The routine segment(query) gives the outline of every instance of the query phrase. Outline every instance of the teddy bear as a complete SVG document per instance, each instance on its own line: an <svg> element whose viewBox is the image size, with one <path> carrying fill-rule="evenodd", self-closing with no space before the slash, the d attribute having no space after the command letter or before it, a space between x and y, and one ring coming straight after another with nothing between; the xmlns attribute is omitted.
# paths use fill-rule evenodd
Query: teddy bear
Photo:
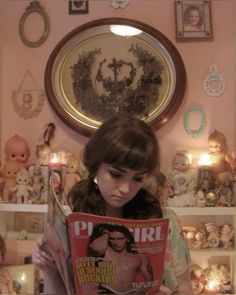
<svg viewBox="0 0 236 295"><path fill-rule="evenodd" d="M29 173L26 169L22 169L16 173L16 185L13 187L11 189L12 192L16 192L16 201L18 204L25 203L31 203L30 197L32 192L33 192L33 188L34 187L30 186L30 177Z"/></svg>

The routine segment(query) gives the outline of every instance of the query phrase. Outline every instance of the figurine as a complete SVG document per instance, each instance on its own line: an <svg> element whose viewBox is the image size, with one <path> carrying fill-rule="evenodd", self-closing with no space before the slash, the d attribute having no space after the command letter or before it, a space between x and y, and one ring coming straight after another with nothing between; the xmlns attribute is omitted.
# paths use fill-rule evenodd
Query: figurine
<svg viewBox="0 0 236 295"><path fill-rule="evenodd" d="M33 175L32 179L33 187L33 199L35 203L41 203L41 194L43 187L44 180L41 174L41 168L39 164L35 164L33 168Z"/></svg>
<svg viewBox="0 0 236 295"><path fill-rule="evenodd" d="M0 234L0 294L15 294L15 293L12 287L13 287L13 284L12 279L5 265L4 266L4 262L6 254L6 244L2 236Z"/></svg>
<svg viewBox="0 0 236 295"><path fill-rule="evenodd" d="M51 152L51 148L46 144L40 144L42 145L37 145L36 148L36 156L37 158L36 163L40 164L38 165L43 165L47 166L48 164Z"/></svg>
<svg viewBox="0 0 236 295"><path fill-rule="evenodd" d="M196 207L205 207L206 205L206 199L203 191L201 190L199 190L195 196L195 200L196 198L195 203Z"/></svg>
<svg viewBox="0 0 236 295"><path fill-rule="evenodd" d="M32 186L30 186L30 176L27 170L25 169L21 169L23 170L18 171L16 175L16 186L12 187L11 190L12 192L16 192L16 201L18 204L25 203L31 203L31 201L30 197L33 190Z"/></svg>
<svg viewBox="0 0 236 295"><path fill-rule="evenodd" d="M27 167L28 163L27 162L31 153L27 142L24 138L18 135L15 135L9 139L8 140L5 147L5 151L6 161L13 160L17 162L18 163L24 164L24 167Z"/></svg>
<svg viewBox="0 0 236 295"><path fill-rule="evenodd" d="M3 202L9 203L7 202L12 202L13 198L13 194L11 190L11 188L15 186L16 184L16 175L18 171L22 168L22 165L12 160L7 160L3 166L1 173L3 177L2 176L1 181L3 184Z"/></svg>
<svg viewBox="0 0 236 295"><path fill-rule="evenodd" d="M206 279L206 278L201 267L198 265L193 264L195 265L190 265L189 272L190 272L192 288L193 290L193 294L198 294L202 292L203 291Z"/></svg>
<svg viewBox="0 0 236 295"><path fill-rule="evenodd" d="M220 244L220 241L218 229L217 225L214 223L206 223L205 225L207 233L207 243L208 241L209 248L218 248Z"/></svg>
<svg viewBox="0 0 236 295"><path fill-rule="evenodd" d="M27 240L28 238L28 234L27 230L23 230L19 231L17 238L17 240Z"/></svg>
<svg viewBox="0 0 236 295"><path fill-rule="evenodd" d="M220 239L221 247L225 249L232 249L232 244L234 235L234 231L233 231L231 226L228 224L224 224L221 229L220 232Z"/></svg>
<svg viewBox="0 0 236 295"><path fill-rule="evenodd" d="M216 130L215 131L211 133L208 139L208 144L212 161L213 162L212 167L213 173L218 174L224 172L230 172L232 175L232 165L233 161L232 157L228 154L228 149L227 142L226 138L224 134Z"/></svg>
<svg viewBox="0 0 236 295"><path fill-rule="evenodd" d="M196 185L196 176L194 172L190 167L190 163L188 158L183 152L178 152L174 157L172 164L172 170L168 174L167 178L170 183L172 183L173 192L173 196L169 198L168 202L168 206L176 207L180 207L193 206L195 202L194 197Z"/></svg>
<svg viewBox="0 0 236 295"><path fill-rule="evenodd" d="M64 203L67 204L67 196L73 185L77 182L81 180L81 179L78 173L79 163L78 159L76 157L72 156L71 156L67 159L67 163L65 167L66 171L66 172L63 178L64 197Z"/></svg>

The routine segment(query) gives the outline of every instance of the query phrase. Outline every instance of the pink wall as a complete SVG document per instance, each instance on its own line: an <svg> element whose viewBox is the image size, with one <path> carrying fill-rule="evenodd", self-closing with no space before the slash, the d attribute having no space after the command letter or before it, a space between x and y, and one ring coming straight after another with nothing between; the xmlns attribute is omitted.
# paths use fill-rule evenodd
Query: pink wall
<svg viewBox="0 0 236 295"><path fill-rule="evenodd" d="M133 0L124 10L115 10L110 6L111 0L89 0L89 14L83 15L68 15L67 0L41 0L40 2L49 15L51 28L48 39L42 46L35 48L26 47L21 41L18 31L19 20L30 1L20 0L0 0L0 6L0 113L1 127L0 131L1 161L4 162L4 155L3 151L6 140L14 134L18 134L24 136L30 144L33 160L35 152L35 145L40 143L45 125L49 122L53 122L57 125L56 136L52 143L54 149L65 149L78 155L87 138L73 131L59 119L46 101L43 110L38 117L29 120L25 120L19 117L14 110L11 99L12 91L18 88L27 70L31 71L38 88L44 88L44 72L46 63L50 53L61 38L76 27L91 20L107 17L126 17L144 22L158 29L174 43L183 58L187 73L187 88L184 101L175 116L161 129L156 132L162 148L162 164L164 169L169 166L175 150L183 148L193 150L207 149L207 139L210 132L217 129L225 133L228 141L230 151L236 149L235 127L235 86L236 20L235 16L236 6L236 0L212 0L212 10L214 41L204 42L176 42L175 35L175 13L173 0ZM193 138L186 134L183 124L183 115L189 105L198 104L205 110L207 121L207 128L200 138ZM209 71L209 67L213 62L217 62L218 68L226 83L225 92L219 97L208 97L203 88L203 80ZM34 30L27 29L27 34L34 34L39 20L33 17L28 20Z"/></svg>

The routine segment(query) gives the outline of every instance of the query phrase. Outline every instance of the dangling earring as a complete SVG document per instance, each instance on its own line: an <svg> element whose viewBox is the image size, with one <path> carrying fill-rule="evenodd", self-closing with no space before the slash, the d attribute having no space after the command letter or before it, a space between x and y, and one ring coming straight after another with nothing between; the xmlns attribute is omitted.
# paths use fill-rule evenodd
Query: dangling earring
<svg viewBox="0 0 236 295"><path fill-rule="evenodd" d="M97 192L98 190L99 192L98 184L97 186L98 181L97 183L97 177L95 176L93 180L94 186Z"/></svg>

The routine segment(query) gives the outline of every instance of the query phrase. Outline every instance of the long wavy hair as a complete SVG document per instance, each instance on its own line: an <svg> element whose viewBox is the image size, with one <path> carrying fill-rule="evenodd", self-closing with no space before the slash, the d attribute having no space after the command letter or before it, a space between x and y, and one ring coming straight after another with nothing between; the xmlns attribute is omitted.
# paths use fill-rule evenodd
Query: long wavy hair
<svg viewBox="0 0 236 295"><path fill-rule="evenodd" d="M76 184L71 190L68 196L68 201L71 206L73 211L89 213L99 215L105 215L105 203L96 184L94 183L94 179L101 164L105 163L117 167L121 167L139 171L144 171L150 175L159 165L159 157L160 153L158 143L152 128L142 120L134 118L126 114L113 116L106 120L94 134L86 145L83 154L83 163L88 171L88 177ZM157 217L162 217L162 212L159 201L146 190L141 188L134 198L124 205L123 210L123 218L136 219L145 219Z"/></svg>

